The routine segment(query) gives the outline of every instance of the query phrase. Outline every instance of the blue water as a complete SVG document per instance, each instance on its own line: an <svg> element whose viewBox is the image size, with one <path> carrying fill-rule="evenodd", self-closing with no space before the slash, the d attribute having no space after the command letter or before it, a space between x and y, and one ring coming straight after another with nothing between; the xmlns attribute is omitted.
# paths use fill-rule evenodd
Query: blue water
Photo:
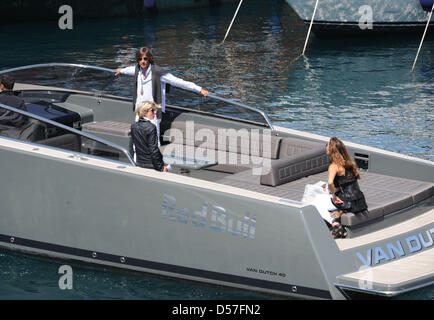
<svg viewBox="0 0 434 320"><path fill-rule="evenodd" d="M391 37L376 39L343 39L323 40L312 36L304 59L299 57L303 47L307 29L283 1L250 0L244 3L225 43L221 43L237 5L233 3L217 9L201 9L163 13L153 17L140 17L75 21L73 30L63 31L58 28L57 21L10 25L0 29L0 69L38 63L55 62L81 63L111 68L129 65L133 62L135 49L144 45L151 47L158 63L184 79L193 81L213 92L265 110L276 125L331 136L335 135L345 140L434 161L433 144L434 112L434 37L425 40L414 73L410 72L422 35ZM58 269L64 263L51 261L0 251L0 299L271 299L266 295L176 280L73 265L73 290L60 290ZM433 286L396 298L401 299L434 299Z"/></svg>

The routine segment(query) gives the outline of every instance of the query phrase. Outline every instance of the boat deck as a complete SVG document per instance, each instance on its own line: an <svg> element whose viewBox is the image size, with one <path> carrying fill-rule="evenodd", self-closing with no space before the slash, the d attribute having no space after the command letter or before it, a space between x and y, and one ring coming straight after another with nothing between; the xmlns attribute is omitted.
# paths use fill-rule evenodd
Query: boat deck
<svg viewBox="0 0 434 320"><path fill-rule="evenodd" d="M366 221L383 218L385 216L416 205L425 199L432 197L434 193L434 184L429 182L400 178L369 172L361 172L362 179L359 182L361 190L364 192L368 205L370 216ZM261 185L259 176L252 175L250 169L242 172L225 177L217 181L219 183L252 191L271 195L295 201L301 201L307 184L314 184L320 181L327 181L328 171L319 173L284 184L272 187L272 186ZM359 218L353 214L347 214L341 218L344 224L350 226L360 224L355 220Z"/></svg>
<svg viewBox="0 0 434 320"><path fill-rule="evenodd" d="M433 271L434 261L434 249L430 249L423 252L386 264L343 275L337 277L337 281L336 285L341 288L345 289L386 296L394 296L412 290L430 285L434 283L434 275Z"/></svg>

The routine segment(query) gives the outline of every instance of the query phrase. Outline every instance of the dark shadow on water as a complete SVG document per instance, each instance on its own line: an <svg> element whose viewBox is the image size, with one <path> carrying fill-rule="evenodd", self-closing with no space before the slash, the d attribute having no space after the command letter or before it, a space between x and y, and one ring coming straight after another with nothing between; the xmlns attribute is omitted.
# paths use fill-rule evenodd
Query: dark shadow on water
<svg viewBox="0 0 434 320"><path fill-rule="evenodd" d="M288 297L217 285L191 280L183 279L108 266L97 265L76 260L57 259L45 256L38 256L26 253L19 253L5 249L0 249L0 254L4 254L6 259L10 259L15 266L18 262L20 266L13 269L17 274L14 283L22 281L21 287L25 288L27 293L25 299L37 300L44 299L80 300L121 299L168 300L174 299L179 300L288 300ZM57 269L62 265L68 265L72 267L74 285L72 290L61 290L57 288L58 281L62 274L58 274ZM45 277L45 290L38 281L26 281L30 277ZM28 269L33 265L38 265L37 269L32 270ZM0 300L8 297L0 295ZM24 265L20 264L21 260L25 261Z"/></svg>
<svg viewBox="0 0 434 320"><path fill-rule="evenodd" d="M360 37L351 35L326 38L328 37L320 37L313 35L310 40L310 46L313 48L323 49L327 48L338 49L364 48L369 47L376 49L380 47L396 47L419 46L422 39L422 34L414 33L394 33L390 34L375 34L373 35ZM428 32L424 40L424 44L432 44L434 41L434 30L430 33Z"/></svg>

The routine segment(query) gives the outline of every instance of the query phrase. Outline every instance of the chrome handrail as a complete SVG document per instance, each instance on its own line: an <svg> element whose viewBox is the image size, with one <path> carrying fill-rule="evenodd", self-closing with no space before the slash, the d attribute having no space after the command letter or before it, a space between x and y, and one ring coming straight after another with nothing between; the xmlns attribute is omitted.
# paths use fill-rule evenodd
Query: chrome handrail
<svg viewBox="0 0 434 320"><path fill-rule="evenodd" d="M111 69L100 67L81 64L63 63L45 63L43 64L37 64L25 66L18 67L5 70L1 70L0 73L1 74L18 71L42 67L57 67L55 66L73 67L86 68L115 73L116 71L115 69Z"/></svg>
<svg viewBox="0 0 434 320"><path fill-rule="evenodd" d="M54 126L65 130L69 132L86 138L106 145L111 147L116 150L124 154L132 166L136 166L136 165L128 151L124 148L118 145L106 140L92 135L86 132L81 131L62 124L42 117L16 108L5 105L0 103L0 107L7 110L23 115Z"/></svg>
<svg viewBox="0 0 434 320"><path fill-rule="evenodd" d="M274 130L271 122L268 116L265 112L254 107L249 106L235 101L230 99L224 98L208 92L207 97L217 100L219 100L226 103L234 105L241 108L247 109L254 112L259 114L264 118L265 122L271 130ZM199 94L195 91L184 88L178 88L177 86L177 89L195 93L195 94ZM162 81L164 84L168 84L166 82ZM235 117L230 117L233 118Z"/></svg>
<svg viewBox="0 0 434 320"><path fill-rule="evenodd" d="M255 112L260 114L264 119L267 124L271 130L273 130L273 126L268 116L265 112L254 107L249 106L235 101L231 99L223 98L211 93L210 93L206 96L218 100L219 100L223 102L235 105L239 107L247 109Z"/></svg>
<svg viewBox="0 0 434 320"><path fill-rule="evenodd" d="M0 70L0 74L17 71L35 68L42 67L54 67L58 66L71 67L85 68L103 71L112 73L116 73L116 69L112 69L100 67L81 64L65 63L46 63L44 64L38 64L19 67L14 68L1 71ZM254 107L249 106L235 101L230 99L223 98L211 93L208 93L207 97L240 107L257 113L261 115L265 122L271 130L273 130L273 126L268 116L265 112ZM182 88L177 88L183 90L190 92L193 92L197 94L197 92L190 90ZM107 96L103 94L102 96Z"/></svg>

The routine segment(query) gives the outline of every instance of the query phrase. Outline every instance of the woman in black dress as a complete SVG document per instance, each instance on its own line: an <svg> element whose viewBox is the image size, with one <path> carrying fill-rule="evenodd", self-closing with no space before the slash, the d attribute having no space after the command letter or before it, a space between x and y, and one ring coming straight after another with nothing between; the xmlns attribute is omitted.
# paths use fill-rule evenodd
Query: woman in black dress
<svg viewBox="0 0 434 320"><path fill-rule="evenodd" d="M342 212L351 212L355 214L363 212L367 212L367 206L364 194L359 188L358 179L360 179L360 175L355 163L349 155L343 142L336 137L332 137L326 147L327 153L331 158L332 162L329 167L328 172L328 186L332 196L332 202ZM332 232L335 238L344 237L346 236L346 229L336 220L332 225Z"/></svg>

